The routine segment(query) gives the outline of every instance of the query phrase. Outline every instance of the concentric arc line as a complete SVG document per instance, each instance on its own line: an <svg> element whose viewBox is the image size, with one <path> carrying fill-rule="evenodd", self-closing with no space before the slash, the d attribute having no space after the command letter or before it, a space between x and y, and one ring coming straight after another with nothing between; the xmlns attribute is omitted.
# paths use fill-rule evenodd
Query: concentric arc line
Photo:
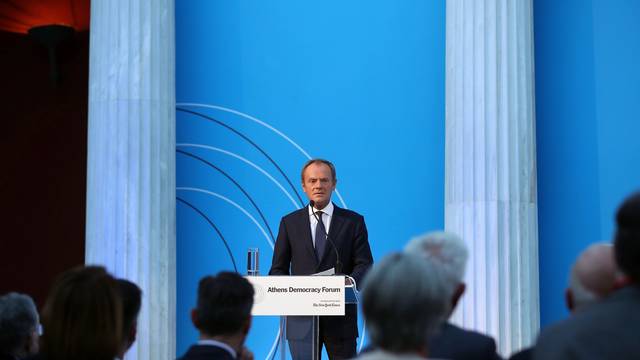
<svg viewBox="0 0 640 360"><path fill-rule="evenodd" d="M300 202L301 206L304 206L305 204L290 180L279 166L266 152L247 136L243 134L234 128L228 125L221 121L214 118L198 112L186 109L176 108L176 110L192 114L203 118L216 123L228 129L236 134L248 142L264 155L276 168L285 179L289 185L296 195Z"/></svg>
<svg viewBox="0 0 640 360"><path fill-rule="evenodd" d="M219 172L229 179L247 198L251 203L257 211L268 230L271 237L271 239L275 240L273 233L264 215L259 207L252 198L237 181L221 169L215 165L204 159L198 156L182 150L177 149L176 152L193 158L205 163L206 164Z"/></svg>
<svg viewBox="0 0 640 360"><path fill-rule="evenodd" d="M255 117L239 111L221 106L199 103L194 103L183 102L175 104L178 106L183 106L200 107L213 109L231 113L255 122L265 127L278 135L294 146L297 149L308 159L312 158L304 149L285 134L276 128L269 124ZM346 204L339 191L336 188L335 192L339 199L345 209L349 209ZM182 109L177 108L178 111Z"/></svg>
<svg viewBox="0 0 640 360"><path fill-rule="evenodd" d="M264 229L259 223L248 211L238 204L230 199L220 194L204 189L192 187L177 187L176 190L179 191L188 191L204 193L209 195L220 199L234 206L250 219L258 228L261 232L269 244L272 250L274 248L274 244Z"/></svg>
<svg viewBox="0 0 640 360"><path fill-rule="evenodd" d="M183 143L178 143L175 147L191 147L207 149L213 151L219 152L230 156L240 160L251 166L260 172L274 183L290 200L296 209L301 208L283 186L274 178L263 169L259 166L245 158L235 153L219 148L203 144Z"/></svg>
<svg viewBox="0 0 640 360"><path fill-rule="evenodd" d="M224 244L233 264L236 274L238 271L235 259L227 242L218 227L200 210L196 207L190 203L179 197L176 197L176 200L183 203L195 211L208 222L210 226L212 226L221 239Z"/></svg>

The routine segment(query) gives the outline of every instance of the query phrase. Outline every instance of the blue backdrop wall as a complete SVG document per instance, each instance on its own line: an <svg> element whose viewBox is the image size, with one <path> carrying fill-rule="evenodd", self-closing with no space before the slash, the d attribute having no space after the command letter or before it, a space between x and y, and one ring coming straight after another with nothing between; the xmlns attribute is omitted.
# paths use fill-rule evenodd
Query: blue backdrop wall
<svg viewBox="0 0 640 360"><path fill-rule="evenodd" d="M333 196L337 205L354 209L366 217L374 259L399 248L413 235L443 227L444 153L444 67L445 3L417 0L400 2L380 1L326 1L319 3L288 1L251 2L223 1L176 1L177 93L177 263L177 352L181 355L198 336L189 319L189 311L195 304L197 281L204 275L235 268L244 273L247 247L260 248L261 273L266 274L270 266L273 243L281 217L306 203L300 184L300 168L309 156L331 159L337 166L339 196ZM277 319L256 318L248 343L260 359L270 354L277 331Z"/></svg>
<svg viewBox="0 0 640 360"><path fill-rule="evenodd" d="M628 0L569 0L565 1L535 0L534 5L535 22L536 88L539 223L540 249L541 325L545 326L566 316L563 293L567 283L568 270L578 253L591 243L612 240L614 226L613 217L617 206L627 194L640 188L640 142L636 139L640 131L640 21L640 2Z"/></svg>

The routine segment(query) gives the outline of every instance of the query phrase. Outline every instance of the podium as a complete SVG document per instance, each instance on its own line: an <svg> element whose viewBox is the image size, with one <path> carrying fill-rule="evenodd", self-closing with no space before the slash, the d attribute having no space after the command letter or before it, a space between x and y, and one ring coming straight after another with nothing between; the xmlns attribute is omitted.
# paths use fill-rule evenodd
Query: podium
<svg viewBox="0 0 640 360"><path fill-rule="evenodd" d="M255 292L252 316L280 316L279 334L280 360L286 360L286 328L295 331L295 342L290 343L289 350L294 360L301 359L319 360L319 316L345 316L345 304L357 304L358 300L357 291L353 285L345 285L345 275L331 275L329 276L246 276L247 280L252 283ZM290 322L288 327L286 321Z"/></svg>

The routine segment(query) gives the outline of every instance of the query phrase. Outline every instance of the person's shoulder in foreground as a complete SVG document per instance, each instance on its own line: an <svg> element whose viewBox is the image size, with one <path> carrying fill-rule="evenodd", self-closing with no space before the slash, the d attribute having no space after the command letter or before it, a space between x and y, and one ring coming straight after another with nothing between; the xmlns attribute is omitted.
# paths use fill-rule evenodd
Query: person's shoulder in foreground
<svg viewBox="0 0 640 360"><path fill-rule="evenodd" d="M501 359L496 350L496 344L493 338L475 331L464 329L448 322L446 322L441 328L439 333L436 333L431 340L431 354L436 357L440 357L455 360L472 360L476 359L480 360L484 359L489 360Z"/></svg>
<svg viewBox="0 0 640 360"><path fill-rule="evenodd" d="M225 360L242 359L253 360L253 354L243 346L251 326L251 309L253 305L254 290L251 284L247 280L237 273L231 272L221 272L214 276L206 276L199 281L196 307L192 310L191 315L192 322L199 332L199 341L190 347L187 351L179 360Z"/></svg>
<svg viewBox="0 0 640 360"><path fill-rule="evenodd" d="M378 349L363 353L355 359L360 360L443 360L445 359L433 358L431 357L425 358L421 356L414 353L400 354L393 353Z"/></svg>
<svg viewBox="0 0 640 360"><path fill-rule="evenodd" d="M614 243L614 252L617 265L628 281L599 303L595 304L563 321L542 331L534 349L534 359L546 360L553 359L636 359L640 358L640 310L640 193L635 193L624 201L616 213L616 227Z"/></svg>

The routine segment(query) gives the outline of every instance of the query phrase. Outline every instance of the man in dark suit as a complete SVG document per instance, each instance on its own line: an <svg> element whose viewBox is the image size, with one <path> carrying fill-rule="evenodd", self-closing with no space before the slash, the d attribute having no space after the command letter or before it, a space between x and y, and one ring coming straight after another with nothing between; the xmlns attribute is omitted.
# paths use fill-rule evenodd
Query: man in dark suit
<svg viewBox="0 0 640 360"><path fill-rule="evenodd" d="M247 360L253 359L253 356L243 345L251 325L251 311L253 304L254 291L252 285L239 274L231 272L222 272L217 275L204 277L199 283L198 292L197 307L193 309L191 315L193 324L200 331L200 338L197 344L191 346L188 350L179 360L232 360L236 359Z"/></svg>
<svg viewBox="0 0 640 360"><path fill-rule="evenodd" d="M569 285L565 292L565 298L567 309L573 314L584 311L589 307L598 303L614 291L616 284L625 281L615 263L613 246L608 243L597 243L590 246L580 254L574 263L570 271L569 280ZM510 357L509 360L528 360L533 358L533 346L522 350Z"/></svg>
<svg viewBox="0 0 640 360"><path fill-rule="evenodd" d="M446 292L441 295L448 300L450 306L449 316L453 311L466 288L463 280L468 254L467 248L463 241L457 235L447 232L433 232L412 239L405 247L404 252L421 256L427 262L441 269L447 276L447 285ZM440 328L440 331L430 338L429 342L430 346L429 357L456 360L468 360L479 359L490 360L501 359L496 350L496 345L493 338L474 331L463 329L446 321Z"/></svg>
<svg viewBox="0 0 640 360"><path fill-rule="evenodd" d="M432 337L430 341L430 356L437 358L445 358L453 360L497 360L502 358L496 353L496 344L493 338L475 331L470 330L459 327L449 322L445 322L440 328L439 333Z"/></svg>
<svg viewBox="0 0 640 360"><path fill-rule="evenodd" d="M628 283L612 293L599 303L590 306L583 311L578 311L567 319L542 331L534 350L534 359L552 360L557 359L638 359L640 355L640 342L637 337L640 332L640 193L636 193L623 202L616 215L616 230L614 244L614 250L616 262L621 271L628 277Z"/></svg>
<svg viewBox="0 0 640 360"><path fill-rule="evenodd" d="M305 164L301 173L303 189L310 201L310 205L287 215L282 218L275 246L270 275L309 275L334 268L336 272L350 276L359 284L373 263L366 226L362 216L352 211L339 208L330 201L337 182L335 167L331 162L321 159L312 159ZM355 305L346 305L344 317L321 317L319 327L319 352L324 344L331 359L346 359L356 356L357 320L357 310ZM292 355L296 359L310 359L308 350L311 339L312 320L307 317L288 317L286 330Z"/></svg>

